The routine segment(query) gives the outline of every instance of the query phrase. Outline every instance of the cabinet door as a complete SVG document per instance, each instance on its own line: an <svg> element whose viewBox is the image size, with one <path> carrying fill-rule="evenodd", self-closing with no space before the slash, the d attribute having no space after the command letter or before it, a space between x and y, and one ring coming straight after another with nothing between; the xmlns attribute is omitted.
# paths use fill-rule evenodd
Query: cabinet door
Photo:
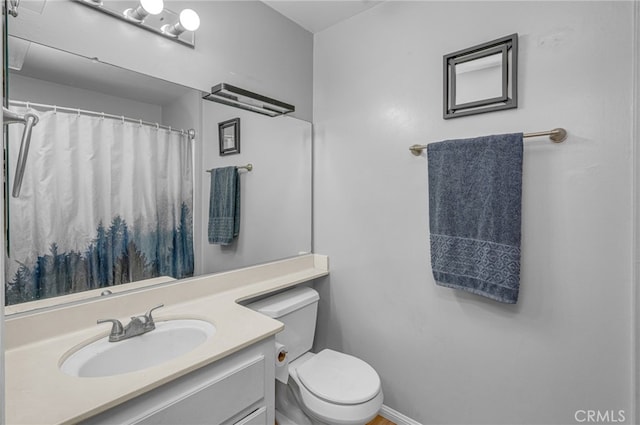
<svg viewBox="0 0 640 425"><path fill-rule="evenodd" d="M266 407L262 407L255 411L246 417L235 423L234 425L266 425L267 415L267 411Z"/></svg>

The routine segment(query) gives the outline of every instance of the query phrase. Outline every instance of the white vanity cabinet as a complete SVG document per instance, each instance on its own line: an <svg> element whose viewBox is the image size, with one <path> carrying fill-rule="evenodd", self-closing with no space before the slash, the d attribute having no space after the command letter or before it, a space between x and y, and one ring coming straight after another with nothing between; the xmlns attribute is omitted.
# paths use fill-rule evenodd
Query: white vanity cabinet
<svg viewBox="0 0 640 425"><path fill-rule="evenodd" d="M162 424L173 425L207 424L212 425L273 425L275 418L274 410L275 388L275 338L271 337L210 364L86 420L82 424L95 424L110 425L123 424L158 425Z"/></svg>

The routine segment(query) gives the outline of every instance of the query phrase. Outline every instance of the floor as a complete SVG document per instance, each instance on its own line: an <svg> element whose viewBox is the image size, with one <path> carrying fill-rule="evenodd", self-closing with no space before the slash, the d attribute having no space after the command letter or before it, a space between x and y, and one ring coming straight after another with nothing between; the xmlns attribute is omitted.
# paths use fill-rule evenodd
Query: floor
<svg viewBox="0 0 640 425"><path fill-rule="evenodd" d="M396 424L380 416L378 416L375 418L370 422L366 425L396 425Z"/></svg>

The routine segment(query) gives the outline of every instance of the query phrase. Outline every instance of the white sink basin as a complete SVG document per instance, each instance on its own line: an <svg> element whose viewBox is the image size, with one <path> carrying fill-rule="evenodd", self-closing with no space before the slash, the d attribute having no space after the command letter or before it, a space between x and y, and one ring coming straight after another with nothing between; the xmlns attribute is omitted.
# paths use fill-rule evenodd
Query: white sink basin
<svg viewBox="0 0 640 425"><path fill-rule="evenodd" d="M108 342L108 336L78 349L61 364L60 368L65 374L80 377L102 377L123 374L140 370L160 364L178 357L191 351L212 337L216 331L215 326L208 322L200 320L182 319L156 322L156 330L118 342Z"/></svg>

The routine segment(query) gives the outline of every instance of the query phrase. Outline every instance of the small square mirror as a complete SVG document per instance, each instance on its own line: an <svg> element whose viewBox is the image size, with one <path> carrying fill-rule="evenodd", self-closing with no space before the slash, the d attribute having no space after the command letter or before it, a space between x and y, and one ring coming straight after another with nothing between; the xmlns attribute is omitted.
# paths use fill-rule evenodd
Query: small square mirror
<svg viewBox="0 0 640 425"><path fill-rule="evenodd" d="M218 124L219 130L219 152L220 156L240 153L240 118L236 118L225 121Z"/></svg>
<svg viewBox="0 0 640 425"><path fill-rule="evenodd" d="M443 117L446 119L506 109L517 108L517 52L518 34L514 34L449 54L444 56L444 104Z"/></svg>

